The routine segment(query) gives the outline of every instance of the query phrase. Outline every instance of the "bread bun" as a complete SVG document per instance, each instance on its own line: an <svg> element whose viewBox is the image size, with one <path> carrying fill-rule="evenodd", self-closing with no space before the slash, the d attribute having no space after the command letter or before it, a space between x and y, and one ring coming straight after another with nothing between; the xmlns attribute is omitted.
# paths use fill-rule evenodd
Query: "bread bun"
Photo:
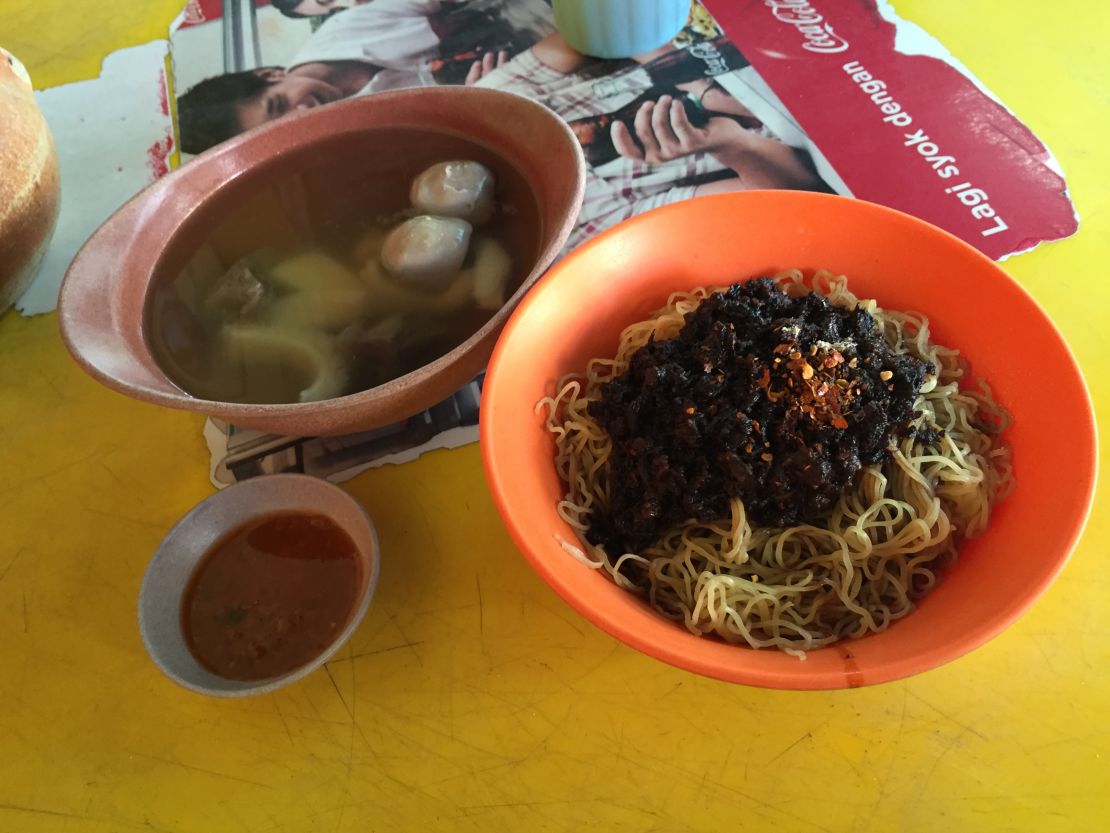
<svg viewBox="0 0 1110 833"><path fill-rule="evenodd" d="M23 67L8 53L0 48L0 124L3 130L0 145L0 315L15 302L31 281L52 234L57 217L60 189L57 158L52 137L33 96L31 84Z"/></svg>

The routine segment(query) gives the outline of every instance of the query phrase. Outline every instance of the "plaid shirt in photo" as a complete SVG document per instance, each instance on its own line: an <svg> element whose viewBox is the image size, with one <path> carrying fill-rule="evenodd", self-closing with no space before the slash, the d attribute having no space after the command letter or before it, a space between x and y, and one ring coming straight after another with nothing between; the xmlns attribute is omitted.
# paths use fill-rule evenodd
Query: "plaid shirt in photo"
<svg viewBox="0 0 1110 833"><path fill-rule="evenodd" d="M603 230L633 216L657 207L693 197L697 181L706 176L729 170L707 153L696 153L665 163L653 164L621 157L595 168L587 167L585 196L578 224L568 243L568 251ZM589 79L581 73L565 74L551 68L539 61L531 50L527 50L486 75L476 84L523 95L546 105L566 121L613 113L652 88L651 77L640 66L630 66L610 75Z"/></svg>

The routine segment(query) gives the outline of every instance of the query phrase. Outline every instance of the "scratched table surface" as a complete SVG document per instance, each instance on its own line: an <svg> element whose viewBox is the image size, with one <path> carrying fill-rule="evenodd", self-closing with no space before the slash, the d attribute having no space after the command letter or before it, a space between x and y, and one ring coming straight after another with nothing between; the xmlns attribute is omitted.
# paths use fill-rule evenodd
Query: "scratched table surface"
<svg viewBox="0 0 1110 833"><path fill-rule="evenodd" d="M376 599L358 632L326 669L277 694L237 702L207 699L180 689L160 675L143 651L136 625L136 598L146 561L170 525L211 491L199 418L134 402L94 384L65 354L53 315L28 320L9 312L0 325L0 831L406 831L853 831L1104 831L1110 829L1110 586L1104 564L1110 532L1103 499L1062 578L1023 620L984 648L939 670L881 687L829 693L782 693L703 680L640 655L582 621L530 571L503 530L485 487L477 447L433 454L411 465L366 473L347 485L378 523L385 562ZM896 10L934 33L1047 142L1065 168L1083 223L1077 237L1010 260L1005 267L1040 300L1064 331L1083 366L1103 417L1110 408L1110 351L1106 323L1110 227L1107 17L1079 0L1050 3L904 0ZM22 57L41 87L93 77L107 51L163 36L181 1L2 0L0 22L4 45Z"/></svg>

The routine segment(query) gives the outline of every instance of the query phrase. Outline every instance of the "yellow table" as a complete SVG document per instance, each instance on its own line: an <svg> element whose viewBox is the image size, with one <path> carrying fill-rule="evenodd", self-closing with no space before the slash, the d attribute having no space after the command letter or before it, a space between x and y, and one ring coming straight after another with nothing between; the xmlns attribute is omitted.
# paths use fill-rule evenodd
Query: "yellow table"
<svg viewBox="0 0 1110 833"><path fill-rule="evenodd" d="M477 447L430 455L415 464L367 473L348 485L378 523L385 559L377 597L362 627L337 659L302 683L275 695L237 702L206 699L173 686L146 658L136 628L136 597L146 560L171 524L210 491L199 418L132 402L97 385L72 364L59 339L54 315L27 320L10 313L0 321L0 831L483 831L908 831L1081 833L1110 830L1110 609L1105 561L1110 534L1102 500L1068 569L1032 613L993 643L946 667L894 685L832 693L783 693L732 686L695 677L637 654L582 621L529 570L502 529L484 485ZM904 1L897 10L935 34L1048 143L1066 170L1084 225L1077 237L1011 260L1006 267L1046 306L1079 356L1103 416L1110 406L1110 349L1106 322L1110 228L1107 15L1087 3ZM163 36L181 1L3 0L0 23L4 45L22 57L41 87L91 77L106 51Z"/></svg>

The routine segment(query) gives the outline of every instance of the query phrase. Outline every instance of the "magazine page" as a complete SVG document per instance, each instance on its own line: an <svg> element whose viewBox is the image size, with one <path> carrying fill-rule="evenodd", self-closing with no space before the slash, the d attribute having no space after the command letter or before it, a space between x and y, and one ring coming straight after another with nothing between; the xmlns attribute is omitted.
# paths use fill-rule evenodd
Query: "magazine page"
<svg viewBox="0 0 1110 833"><path fill-rule="evenodd" d="M873 199L932 220L997 258L1074 232L1075 216L1052 158L1029 132L920 30L904 25L882 0L860 0L836 6L835 24L802 0L693 3L687 25L670 44L626 60L603 61L577 53L556 33L549 1L532 0L190 0L170 37L177 133L183 161L239 133L293 111L389 89L434 85L472 85L510 91L540 101L567 121L582 145L588 165L585 199L568 249L630 217L663 205L712 193L767 188L805 189ZM341 481L371 466L411 459L426 451L476 440L480 378L440 405L399 425L344 438L293 438L259 434L212 421L205 425L213 482L221 486L261 473L304 471ZM948 85L931 98L916 82L906 45L941 55L921 60ZM1003 132L1011 152L1023 139L1026 156L997 155L998 140L984 140L970 153L962 135L985 123ZM1008 191L994 184L1009 177L1017 183ZM665 110L671 121L651 117Z"/></svg>
<svg viewBox="0 0 1110 833"><path fill-rule="evenodd" d="M171 39L180 143L183 159L295 108L320 106L338 98L407 86L470 85L510 91L540 101L566 120L581 143L587 160L586 196L568 250L625 219L660 206L706 194L757 188L791 188L850 193L839 177L702 5L694 3L687 26L670 44L627 60L605 61L578 54L555 32L550 6L542 0L472 0L451 3L438 0L372 0L323 15L312 1L294 5L280 1L271 5L219 6L191 3ZM433 448L451 447L476 440L480 378L443 403L401 424L344 438L294 438L265 435L210 420L206 427L213 482L221 486L261 473L299 471L340 480L376 464L403 462ZM690 129L682 136L652 126L651 111L679 106ZM346 86L344 72L355 61L374 69L356 90Z"/></svg>
<svg viewBox="0 0 1110 833"><path fill-rule="evenodd" d="M856 197L896 208L941 226L997 261L1075 233L1079 224L1061 168L1041 141L963 65L923 29L899 18L887 0L707 0L707 5L751 61L756 70L845 179Z"/></svg>

